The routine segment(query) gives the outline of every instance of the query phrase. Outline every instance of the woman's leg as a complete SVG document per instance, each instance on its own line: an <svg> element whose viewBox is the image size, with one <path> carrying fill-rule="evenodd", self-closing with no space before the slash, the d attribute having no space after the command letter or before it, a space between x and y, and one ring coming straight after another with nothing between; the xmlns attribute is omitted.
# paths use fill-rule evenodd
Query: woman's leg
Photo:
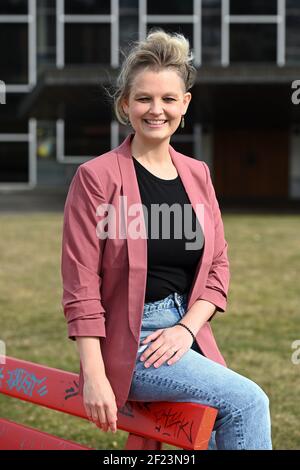
<svg viewBox="0 0 300 470"><path fill-rule="evenodd" d="M140 345L137 357L136 366L128 399L135 401L160 401L193 402L218 408L218 413L214 428L217 448L238 450L247 449L272 449L271 436L271 428L268 397L256 383L230 369L219 364L207 358L192 348L178 361L170 366L165 363L158 368L151 367L145 368L144 363L139 360L140 355L149 345ZM171 326L178 321L178 308L171 307L167 309L150 310L143 320L144 327L141 332L141 340L157 329ZM214 436L211 437L210 448L214 448ZM155 323L156 328L152 328Z"/></svg>
<svg viewBox="0 0 300 470"><path fill-rule="evenodd" d="M162 401L193 402L218 408L218 415L214 426L217 449L271 449L271 430L268 397L257 384L243 376L199 354L190 349L180 360L170 366L164 364L156 369L153 365L146 369L141 361L137 364L130 390L129 400L144 401Z"/></svg>

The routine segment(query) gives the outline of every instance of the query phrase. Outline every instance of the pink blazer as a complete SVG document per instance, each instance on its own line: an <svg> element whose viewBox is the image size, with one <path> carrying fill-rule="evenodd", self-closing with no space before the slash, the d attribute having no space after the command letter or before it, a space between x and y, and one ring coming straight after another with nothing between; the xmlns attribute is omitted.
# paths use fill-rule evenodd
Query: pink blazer
<svg viewBox="0 0 300 470"><path fill-rule="evenodd" d="M96 233L97 224L102 219L96 209L100 204L109 203L115 207L116 215L116 226L120 224L122 210L119 206L119 196L127 196L127 209L134 203L142 204L132 156L130 143L134 134L130 133L117 148L84 163L79 166L70 185L65 204L62 243L61 271L63 284L62 304L68 328L68 337L73 340L77 336L100 336L101 349L107 377L115 394L117 407L121 408L127 400L134 369L138 347L145 295L147 271L147 240L143 238L121 237L102 239ZM202 203L204 207L204 216L202 221L198 218L203 230L205 240L203 254L200 260L189 292L187 310L198 299L204 299L216 305L218 311L225 312L230 275L227 254L228 245L224 237L224 229L218 204L207 164L182 154L169 145L169 153L185 188L190 201L196 213L196 204ZM196 340L204 355L214 361L227 366L218 348L209 321L198 332ZM82 396L83 386L82 366L80 362L79 392Z"/></svg>

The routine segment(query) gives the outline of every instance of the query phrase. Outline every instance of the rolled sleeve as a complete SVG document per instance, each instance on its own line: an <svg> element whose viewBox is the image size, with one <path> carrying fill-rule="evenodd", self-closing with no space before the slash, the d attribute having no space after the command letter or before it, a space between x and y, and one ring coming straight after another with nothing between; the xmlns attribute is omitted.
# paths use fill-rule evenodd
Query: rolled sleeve
<svg viewBox="0 0 300 470"><path fill-rule="evenodd" d="M224 227L219 206L211 178L209 168L205 162L202 162L205 168L207 177L207 182L209 194L209 198L213 215L215 232L214 241L214 249L213 260L210 268L206 285L200 299L206 300L212 303L216 306L216 311L225 312L227 305L227 300L230 278L228 254L228 244L225 238L224 231ZM213 318L214 314L209 319L209 321Z"/></svg>
<svg viewBox="0 0 300 470"><path fill-rule="evenodd" d="M83 165L79 165L70 185L64 209L61 263L61 272L63 288L62 301L61 301L68 328L68 336L71 340L75 340L77 336L90 336L105 337L105 311L101 299L101 289L102 279L100 274L105 240L100 239L97 235L97 208L100 204L105 202L99 179L95 172Z"/></svg>

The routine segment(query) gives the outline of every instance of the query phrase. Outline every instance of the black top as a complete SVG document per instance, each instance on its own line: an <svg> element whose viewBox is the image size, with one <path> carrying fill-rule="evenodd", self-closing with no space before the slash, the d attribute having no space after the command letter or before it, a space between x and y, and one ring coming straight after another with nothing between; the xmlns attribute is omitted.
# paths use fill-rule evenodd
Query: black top
<svg viewBox="0 0 300 470"><path fill-rule="evenodd" d="M147 249L148 265L145 303L162 299L173 292L188 293L191 287L199 259L203 252L204 238L203 232L188 197L179 175L171 180L162 179L149 172L138 160L133 158L142 203L144 212L147 240ZM151 204L160 205L167 204L165 212L157 206L152 206L153 211L151 214ZM175 203L173 210L171 206ZM186 243L192 245L187 247Z"/></svg>

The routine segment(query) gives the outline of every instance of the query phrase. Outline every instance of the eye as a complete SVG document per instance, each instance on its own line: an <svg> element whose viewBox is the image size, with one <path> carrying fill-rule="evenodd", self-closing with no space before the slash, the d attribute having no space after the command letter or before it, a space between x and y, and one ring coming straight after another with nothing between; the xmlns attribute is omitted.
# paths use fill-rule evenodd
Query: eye
<svg viewBox="0 0 300 470"><path fill-rule="evenodd" d="M166 98L163 99L165 100L172 101L176 101L175 99L170 97L166 97ZM138 101L142 101L149 100L149 98L147 97L143 97L145 98L139 98Z"/></svg>

